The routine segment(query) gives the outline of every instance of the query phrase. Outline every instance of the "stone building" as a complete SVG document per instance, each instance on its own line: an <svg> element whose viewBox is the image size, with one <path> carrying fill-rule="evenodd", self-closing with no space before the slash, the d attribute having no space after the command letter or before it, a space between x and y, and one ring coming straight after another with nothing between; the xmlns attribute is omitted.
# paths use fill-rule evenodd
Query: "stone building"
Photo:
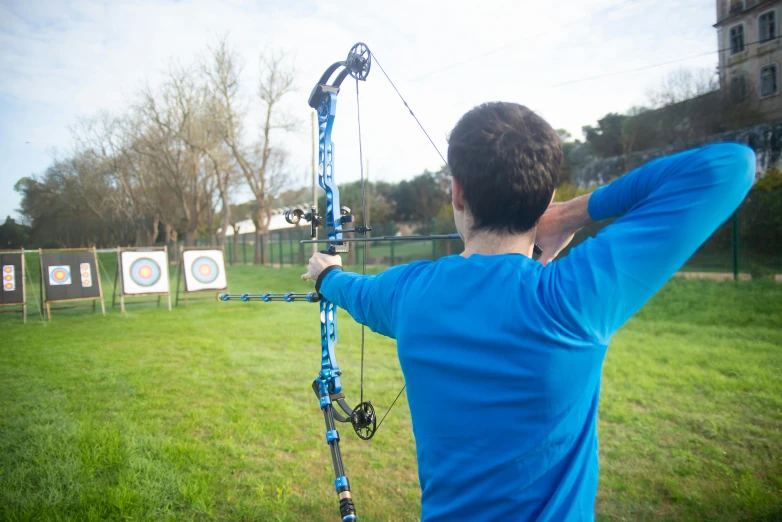
<svg viewBox="0 0 782 522"><path fill-rule="evenodd" d="M782 9L782 0L717 0L717 22L714 26L717 30L719 51L719 70L721 91L727 95L733 105L742 105L758 114L763 121L782 119L782 95L780 95L780 67L782 63L782 38L780 38L780 16Z"/></svg>

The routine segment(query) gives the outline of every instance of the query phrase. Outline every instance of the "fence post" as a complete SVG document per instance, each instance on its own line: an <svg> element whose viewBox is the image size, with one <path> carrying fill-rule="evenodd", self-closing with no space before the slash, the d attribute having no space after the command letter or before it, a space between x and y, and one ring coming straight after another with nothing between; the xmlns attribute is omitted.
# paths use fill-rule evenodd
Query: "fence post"
<svg viewBox="0 0 782 522"><path fill-rule="evenodd" d="M265 265L265 239L264 241L265 236L261 235L257 235L257 240L260 241L261 259L261 265ZM270 249L271 247L271 241L270 243Z"/></svg>
<svg viewBox="0 0 782 522"><path fill-rule="evenodd" d="M739 223L738 216L738 210L735 210L732 217L733 239L733 263L734 281L738 281L739 277L739 250L738 246L739 236L738 227Z"/></svg>
<svg viewBox="0 0 782 522"><path fill-rule="evenodd" d="M243 260L243 264L246 265L247 264L246 247L246 242L247 234L243 234L242 237L242 244Z"/></svg>
<svg viewBox="0 0 782 522"><path fill-rule="evenodd" d="M436 242L435 240L431 240L432 246L432 260L435 261L437 260L436 249ZM436 223L435 218L432 218L430 224L430 235L434 235L435 233L436 227Z"/></svg>
<svg viewBox="0 0 782 522"><path fill-rule="evenodd" d="M280 267L281 269L283 265L283 245L282 232L281 230L278 234L279 251Z"/></svg>
<svg viewBox="0 0 782 522"><path fill-rule="evenodd" d="M390 241L390 266L395 266L395 241ZM395 224L392 220L389 224L389 235L394 237L396 230Z"/></svg>

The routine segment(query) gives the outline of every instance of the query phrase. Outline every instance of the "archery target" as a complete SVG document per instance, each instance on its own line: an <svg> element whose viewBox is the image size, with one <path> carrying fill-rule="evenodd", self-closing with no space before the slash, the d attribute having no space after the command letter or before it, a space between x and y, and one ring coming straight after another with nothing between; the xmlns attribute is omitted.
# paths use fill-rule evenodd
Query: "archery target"
<svg viewBox="0 0 782 522"><path fill-rule="evenodd" d="M49 278L49 284L52 286L67 285L71 285L71 267L68 265L58 265L54 266L50 266L48 270Z"/></svg>
<svg viewBox="0 0 782 522"><path fill-rule="evenodd" d="M0 291L0 305L20 304L24 304L25 300L23 280L23 260L21 252L7 252L5 253L0 253L0 279L2 286L2 291Z"/></svg>
<svg viewBox="0 0 782 522"><path fill-rule="evenodd" d="M134 252L121 252L122 276L123 290L125 294L169 293L169 288L167 256L165 251Z"/></svg>
<svg viewBox="0 0 782 522"><path fill-rule="evenodd" d="M15 269L14 265L4 265L2 268L2 278L3 290L7 292L12 292L16 290L16 284Z"/></svg>
<svg viewBox="0 0 782 522"><path fill-rule="evenodd" d="M216 290L225 289L227 284L223 254L222 250L190 250L183 253L185 280L187 291L191 291L208 290L212 289Z"/></svg>

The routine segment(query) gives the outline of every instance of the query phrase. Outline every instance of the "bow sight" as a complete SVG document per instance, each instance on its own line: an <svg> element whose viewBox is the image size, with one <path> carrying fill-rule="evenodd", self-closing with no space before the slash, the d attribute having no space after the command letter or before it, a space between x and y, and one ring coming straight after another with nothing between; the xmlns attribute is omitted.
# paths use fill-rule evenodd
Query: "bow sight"
<svg viewBox="0 0 782 522"><path fill-rule="evenodd" d="M329 253L333 254L340 253L347 253L349 250L349 245L345 244L338 244L331 240L317 240L317 228L324 223L324 218L317 213L316 209L313 205L308 213L301 209L288 210L283 213L284 217L287 222L295 225L299 224L302 219L310 224L310 230L311 238L316 241L309 240L305 242L311 243L324 242L330 243ZM363 235L372 230L370 226L365 224L360 224L351 229L338 228L334 230L327 230L327 235L354 232ZM338 220L340 228L345 223L352 223L354 218L349 207L341 206ZM345 238L340 238L344 242ZM351 239L355 242L355 237Z"/></svg>

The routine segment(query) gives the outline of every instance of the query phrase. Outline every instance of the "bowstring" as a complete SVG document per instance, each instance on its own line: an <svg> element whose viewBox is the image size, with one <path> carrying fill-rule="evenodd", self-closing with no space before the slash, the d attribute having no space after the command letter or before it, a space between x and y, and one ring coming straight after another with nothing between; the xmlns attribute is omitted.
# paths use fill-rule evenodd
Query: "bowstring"
<svg viewBox="0 0 782 522"><path fill-rule="evenodd" d="M369 217L366 212L366 198L363 153L363 147L361 135L360 103L359 92L359 81L356 77L356 94L358 129L359 151L362 203L362 218L365 228L369 223ZM374 54L370 50L370 55L381 70L384 75L405 106L433 147L445 165L448 165L446 160L424 127ZM361 360L360 383L360 403L363 403L365 339L365 327L362 323L361 332ZM390 406L386 411L377 426L376 431L382 426L383 422L390 412L407 387L405 383ZM367 257L367 252L368 243L364 241L362 256L362 275L366 275ZM362 233L366 235L366 231Z"/></svg>
<svg viewBox="0 0 782 522"><path fill-rule="evenodd" d="M363 156L363 147L361 133L360 102L359 91L359 79L356 77L356 96L357 110L358 132L360 171L362 202L362 220L364 226L368 225L368 217L366 214L366 207L365 184ZM364 382L365 336L365 327L362 323L361 330L361 358L360 381L360 404L363 404ZM362 264L362 275L366 275L366 269L367 243L363 243Z"/></svg>

